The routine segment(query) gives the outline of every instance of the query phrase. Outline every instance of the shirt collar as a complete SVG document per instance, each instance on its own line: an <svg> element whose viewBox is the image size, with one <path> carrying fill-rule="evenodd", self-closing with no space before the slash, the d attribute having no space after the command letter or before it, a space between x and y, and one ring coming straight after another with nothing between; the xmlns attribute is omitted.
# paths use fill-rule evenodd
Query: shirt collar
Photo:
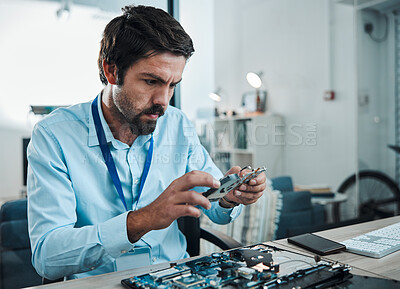
<svg viewBox="0 0 400 289"><path fill-rule="evenodd" d="M98 109L100 118L105 134L107 143L111 142L114 147L121 147L117 144L127 145L115 139L104 117L102 110L101 100L102 92L100 92L98 96ZM92 106L90 105L89 121L89 125L88 146L90 147L100 145L97 137L96 130L92 113ZM142 135L137 137L133 144L134 147L139 147L143 146L146 142L150 140L151 135ZM157 136L159 132L160 120L158 120L156 128L154 132L153 131L153 136Z"/></svg>
<svg viewBox="0 0 400 289"><path fill-rule="evenodd" d="M103 127L107 143L112 142L116 141L115 140L109 127L104 117L101 106L102 101L101 100L102 93L100 92L97 99L98 103L98 110L100 118L101 123ZM92 113L92 105L90 106L89 121L89 126L88 145L89 147L94 146L98 146L99 142L97 137L96 130Z"/></svg>

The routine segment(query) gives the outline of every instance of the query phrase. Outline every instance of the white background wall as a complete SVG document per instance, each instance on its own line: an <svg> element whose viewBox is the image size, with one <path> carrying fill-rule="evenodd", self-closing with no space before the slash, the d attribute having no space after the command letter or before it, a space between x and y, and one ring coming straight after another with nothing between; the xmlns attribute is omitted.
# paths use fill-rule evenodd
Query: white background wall
<svg viewBox="0 0 400 289"><path fill-rule="evenodd" d="M30 113L30 105L67 105L91 100L103 89L98 76L97 62L100 39L105 26L115 15L120 15L120 11L106 12L94 7L72 4L70 16L65 19L57 19L56 12L62 4L55 2L24 0L0 0L0 55L2 55L2 68L0 72L0 86L2 90L0 97L0 198L14 198L20 195L23 182L22 137L29 137L34 124L39 119ZM152 4L166 10L166 0L142 0L135 3Z"/></svg>
<svg viewBox="0 0 400 289"><path fill-rule="evenodd" d="M189 61L185 69L181 86L181 108L191 119L203 117L200 112L208 111L212 111L213 105L213 101L207 96L210 92L215 90L214 79L214 11L213 0L180 0L180 23L191 37L194 44L195 52Z"/></svg>
<svg viewBox="0 0 400 289"><path fill-rule="evenodd" d="M0 5L0 52L3 68L0 72L0 84L2 91L0 98L0 173L0 198L14 198L20 195L23 180L22 137L29 137L34 124L39 118L29 113L31 105L66 105L91 100L103 88L98 78L97 59L102 31L107 23L120 12L105 12L93 7L72 5L70 17L62 21L56 17L56 12L60 7L60 3L28 0L1 0ZM180 0L181 23L194 40L196 52L185 70L183 78L182 93L189 96L182 99L182 106L189 115L196 116L199 102L204 109L211 109L213 104L207 94L214 89L214 52L213 31L214 27L213 0ZM167 10L166 0L142 0L134 2L138 4L153 5Z"/></svg>
<svg viewBox="0 0 400 289"><path fill-rule="evenodd" d="M356 161L356 101L353 10L351 6L341 5L330 5L328 1L314 0L266 0L262 1L226 0L215 1L216 85L221 86L229 92L229 100L225 101L226 108L239 106L242 94L251 89L244 78L248 71L263 71L265 84L268 94L268 110L283 115L286 123L286 139L284 165L284 172L293 177L297 184L328 184L334 189L348 176L355 171ZM305 130L309 124L317 126L317 145L307 145L305 142L307 135ZM337 98L333 101L323 101L324 90L333 88ZM294 136L289 129L295 125L294 132L303 136L301 144L294 143Z"/></svg>
<svg viewBox="0 0 400 289"><path fill-rule="evenodd" d="M56 11L59 7L60 3L28 1L0 1L0 53L2 57L2 68L0 72L0 86L2 90L0 98L0 134L1 144L0 181L1 185L0 196L5 197L19 196L22 185L22 137L29 137L33 124L37 120L34 116L29 114L29 105L58 105L71 104L93 98L102 87L98 77L96 62L100 37L102 32L100 28L107 20L94 17L98 10L82 7L72 7L72 12L68 21L59 21L56 17Z"/></svg>
<svg viewBox="0 0 400 289"><path fill-rule="evenodd" d="M354 16L352 6L337 4L323 0L180 0L180 16L182 25L193 38L196 51L185 70L182 86L182 109L194 120L201 111L212 109L213 104L208 97L209 92L222 86L224 99L219 107L226 109L234 109L240 106L242 93L252 90L245 80L245 74L249 71L264 71L265 88L268 92L268 110L284 115L287 132L285 156L282 160L285 170L299 184L324 183L336 188L346 177L356 170L357 101ZM0 97L0 180L1 186L0 197L17 196L20 192L22 181L22 137L29 136L34 118L29 113L29 104L68 104L91 99L102 88L98 78L96 61L101 33L105 25L113 16L91 8L74 6L68 23L57 20L54 13L60 6L56 3L19 0L1 0L0 5L0 53L3 57L0 78L2 93ZM391 66L384 54L390 53L389 44L378 46L369 42L363 34L363 42L368 52L362 58L370 60L380 53L384 56L376 62L366 62L365 71L370 71L378 65L383 66L370 75L366 74L365 86L360 85L360 90L375 91L375 86L385 87L384 83L375 84L374 79ZM378 162L380 168L385 167L392 156L387 150L385 156L374 158L365 145L361 150L362 162L371 168ZM305 137L305 129L309 124L317 126L317 145L298 144L293 144L295 132ZM336 100L329 102L322 100L325 89L333 89L336 93ZM385 144L368 136L368 125L362 143L374 142L374 148ZM380 110L383 122L386 109L393 106L387 102ZM387 120L392 126L386 127L385 137L389 137L394 121ZM370 122L375 113L370 107L367 118ZM367 13L366 18L376 17ZM376 97L374 103L382 103ZM381 65L386 61L386 67Z"/></svg>

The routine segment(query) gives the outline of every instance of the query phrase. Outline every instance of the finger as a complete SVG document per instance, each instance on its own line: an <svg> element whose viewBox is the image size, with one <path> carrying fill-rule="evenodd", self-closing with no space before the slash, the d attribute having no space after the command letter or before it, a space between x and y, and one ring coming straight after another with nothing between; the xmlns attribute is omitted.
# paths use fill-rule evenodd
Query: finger
<svg viewBox="0 0 400 289"><path fill-rule="evenodd" d="M239 173L239 176L243 177L243 176L252 172L252 171L253 170L249 169L245 168L247 169L241 169Z"/></svg>
<svg viewBox="0 0 400 289"><path fill-rule="evenodd" d="M188 203L194 206L199 205L208 210L211 208L211 202L205 197L202 194L195 191L189 191L190 195L189 193Z"/></svg>
<svg viewBox="0 0 400 289"><path fill-rule="evenodd" d="M252 185L244 184L240 185L238 189L239 191L248 192L257 193L264 190L266 187L266 186L265 182L258 185Z"/></svg>
<svg viewBox="0 0 400 289"><path fill-rule="evenodd" d="M255 202L263 195L263 191L261 192L255 193L241 192L240 196L238 198L240 203L247 205Z"/></svg>
<svg viewBox="0 0 400 289"><path fill-rule="evenodd" d="M235 203L237 199L235 195L236 190L232 190L228 192L229 193L225 195L224 198L230 201L235 201Z"/></svg>
<svg viewBox="0 0 400 289"><path fill-rule="evenodd" d="M233 167L226 172L225 176L232 174L239 174L239 173L241 169L241 167L237 166L235 166Z"/></svg>
<svg viewBox="0 0 400 289"><path fill-rule="evenodd" d="M176 211L177 209L177 214L180 216L190 216L195 217L197 218L201 216L201 210L192 205L188 204L182 204L178 206L177 205Z"/></svg>
<svg viewBox="0 0 400 289"><path fill-rule="evenodd" d="M175 204L181 205L184 204L188 204L193 206L197 206L197 205L201 206L207 210L211 208L211 204L209 200L201 194L195 191L190 190L188 191L184 191L175 193L173 197Z"/></svg>
<svg viewBox="0 0 400 289"><path fill-rule="evenodd" d="M235 189L236 190L233 190L228 194L224 197L229 201L235 202L239 203L243 203L242 202L240 198L242 194L243 193L239 190Z"/></svg>
<svg viewBox="0 0 400 289"><path fill-rule="evenodd" d="M258 176L252 178L249 180L248 180L244 182L250 185L253 185L260 184L266 181L266 176L265 172L262 172L257 175ZM245 173L248 174L249 172L248 170L247 169ZM250 171L250 172L254 172L255 171ZM250 176L252 175L251 173Z"/></svg>
<svg viewBox="0 0 400 289"><path fill-rule="evenodd" d="M218 188L220 186L220 182L213 177L213 176L208 173L201 171L192 171L187 173L181 177L177 179L171 184L175 189L175 190L182 191L186 191L198 186L202 186L214 188Z"/></svg>
<svg viewBox="0 0 400 289"><path fill-rule="evenodd" d="M266 181L266 176L265 172L263 172L260 174L255 178L251 180L250 179L249 185L253 185L265 183Z"/></svg>

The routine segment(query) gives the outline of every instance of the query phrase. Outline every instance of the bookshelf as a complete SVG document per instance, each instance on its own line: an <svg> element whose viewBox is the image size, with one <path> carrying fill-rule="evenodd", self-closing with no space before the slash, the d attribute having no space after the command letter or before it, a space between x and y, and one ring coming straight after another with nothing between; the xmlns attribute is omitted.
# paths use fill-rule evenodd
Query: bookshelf
<svg viewBox="0 0 400 289"><path fill-rule="evenodd" d="M208 129L211 133L210 142L210 154L217 166L224 172L225 172L234 165L258 167L267 166L267 176L272 177L277 176L282 174L284 135L284 125L283 118L279 115L266 113L264 114L255 114L222 118L216 118L208 125Z"/></svg>

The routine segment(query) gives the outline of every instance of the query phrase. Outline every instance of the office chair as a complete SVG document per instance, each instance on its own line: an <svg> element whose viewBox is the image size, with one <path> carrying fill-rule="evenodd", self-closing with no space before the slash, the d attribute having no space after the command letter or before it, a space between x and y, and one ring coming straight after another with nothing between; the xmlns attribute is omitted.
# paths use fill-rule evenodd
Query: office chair
<svg viewBox="0 0 400 289"><path fill-rule="evenodd" d="M294 191L293 182L291 177L289 176L280 176L271 179L273 189L278 190L282 192L290 191Z"/></svg>
<svg viewBox="0 0 400 289"><path fill-rule="evenodd" d="M302 228L302 230L307 232L307 228L311 229L311 228L324 225L325 223L325 208L319 204L313 204L311 201L311 193L308 191L294 191L292 178L289 176L283 176L271 179L273 188L280 191L282 196L282 208L280 214L278 225L275 235L276 239L280 239L289 237L296 232L296 228Z"/></svg>
<svg viewBox="0 0 400 289"><path fill-rule="evenodd" d="M231 249L243 246L244 245L223 233L213 229L204 227L200 227L200 222L199 218L192 217L186 216L178 219L178 224L179 228L186 238L187 242L187 251L191 257L198 256L200 252L200 239L203 239L217 246L223 250Z"/></svg>
<svg viewBox="0 0 400 289"><path fill-rule="evenodd" d="M27 215L27 199L19 199L21 200L10 201L3 204L0 210L0 289L9 289L40 285L41 283L41 278L36 272L31 263L31 254L30 243L28 234Z"/></svg>

